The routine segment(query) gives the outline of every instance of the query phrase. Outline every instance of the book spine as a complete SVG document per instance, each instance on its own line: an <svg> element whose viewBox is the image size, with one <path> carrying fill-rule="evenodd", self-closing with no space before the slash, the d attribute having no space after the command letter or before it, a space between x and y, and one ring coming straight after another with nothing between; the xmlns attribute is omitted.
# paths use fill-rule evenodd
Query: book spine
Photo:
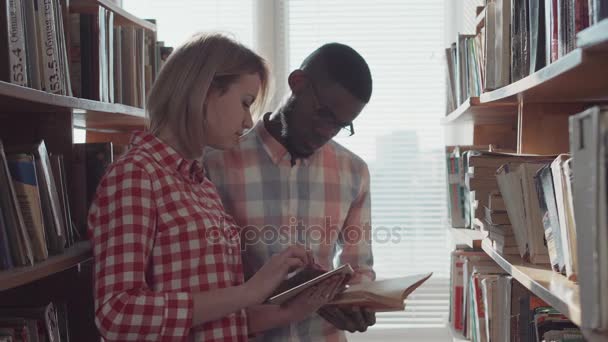
<svg viewBox="0 0 608 342"><path fill-rule="evenodd" d="M64 9L62 3L67 0L55 0L54 9L55 9L56 27L56 40L58 43L58 55L60 63L59 69L61 78L62 90L62 95L73 96L71 86L67 47L67 42L68 34L64 27Z"/></svg>
<svg viewBox="0 0 608 342"><path fill-rule="evenodd" d="M9 237L7 231L9 228L6 224L3 211L2 205L0 205L0 270L10 269L14 267L13 259L11 255L11 251L9 246L10 242Z"/></svg>
<svg viewBox="0 0 608 342"><path fill-rule="evenodd" d="M552 8L551 14L552 16L550 29L551 31L551 62L557 61L559 57L559 16L559 11L558 0L552 0L552 4L551 8Z"/></svg>
<svg viewBox="0 0 608 342"><path fill-rule="evenodd" d="M122 29L119 25L113 28L114 32L113 34L114 42L113 54L114 64L113 69L114 73L113 77L114 79L114 103L123 103L123 99L122 97L123 93L122 64Z"/></svg>
<svg viewBox="0 0 608 342"><path fill-rule="evenodd" d="M27 63L24 22L23 8L20 0L8 0L8 6L6 6L7 13L3 13L7 18L7 25L9 56L10 82L22 86L28 86Z"/></svg>
<svg viewBox="0 0 608 342"><path fill-rule="evenodd" d="M57 187L54 179L47 150L44 141L37 146L36 152L37 169L41 171L37 173L41 190L43 207L43 214L45 214L45 220L46 232L49 239L48 247L51 254L57 254L63 251L65 244L65 228L63 224Z"/></svg>
<svg viewBox="0 0 608 342"><path fill-rule="evenodd" d="M35 89L42 90L41 81L38 42L38 28L36 12L36 1L29 0L24 2L25 31L27 56L27 65L29 86Z"/></svg>
<svg viewBox="0 0 608 342"><path fill-rule="evenodd" d="M70 32L69 54L70 62L70 80L72 88L73 96L78 97L83 97L82 86L82 65L81 46L80 23L80 14L76 13L72 13L69 18L70 26L69 24Z"/></svg>
<svg viewBox="0 0 608 342"><path fill-rule="evenodd" d="M114 57L115 53L114 48L114 12L107 12L106 24L107 23L106 35L107 67L107 75L106 75L108 87L108 102L115 103L115 98L114 67L115 69L114 61Z"/></svg>
<svg viewBox="0 0 608 342"><path fill-rule="evenodd" d="M58 48L55 31L56 30L54 10L52 0L38 0L38 15L40 31L40 38L42 49L42 59L43 69L42 73L44 77L42 84L45 91L56 94L62 94L63 90L61 80L60 65L58 57Z"/></svg>
<svg viewBox="0 0 608 342"><path fill-rule="evenodd" d="M589 26L589 15L588 2L585 0L575 0L575 34L583 30Z"/></svg>

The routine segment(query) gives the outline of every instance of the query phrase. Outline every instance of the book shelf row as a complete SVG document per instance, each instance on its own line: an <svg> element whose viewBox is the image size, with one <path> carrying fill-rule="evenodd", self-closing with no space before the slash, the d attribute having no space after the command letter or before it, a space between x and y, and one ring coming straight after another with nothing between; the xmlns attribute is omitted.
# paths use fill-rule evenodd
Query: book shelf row
<svg viewBox="0 0 608 342"><path fill-rule="evenodd" d="M80 221L78 225L67 224L83 230L82 216L75 213L86 213L90 195L96 182L90 182L92 174L103 173L103 168L89 173L88 164L96 154L88 152L89 146L96 145L113 154L126 144L132 131L145 128L147 120L144 108L145 95L163 63L162 55L167 56L171 49L156 41L156 26L153 20L140 19L120 7L112 0L0 0L2 11L0 48L4 51L0 57L0 138L10 155L10 148L44 142L50 155L62 155L69 188L63 193L70 202L72 221ZM52 253L28 266L17 266L0 271L0 319L10 325L0 329L0 339L27 333L35 339L36 333L31 326L45 322L59 323L61 332L48 330L39 337L48 339L52 332L55 341L92 341L100 340L94 322L92 271L92 250L85 231L81 230L80 241L65 246L61 253ZM52 75L45 72L40 48L47 38L52 48L55 61ZM75 129L86 130L86 144L74 144ZM41 320L38 313L54 311L55 320ZM11 28L17 28L17 41L10 41ZM3 225L1 232L17 227ZM60 84L59 88L49 86L53 80ZM26 236L31 238L32 227L27 225L28 232ZM21 76L15 75L12 68L21 70ZM41 26L42 19L54 24Z"/></svg>
<svg viewBox="0 0 608 342"><path fill-rule="evenodd" d="M90 243L87 241L81 241L68 249L62 254L50 257L46 260L30 267L18 268L0 272L0 291L3 291L18 287L60 272L91 260L92 254Z"/></svg>
<svg viewBox="0 0 608 342"><path fill-rule="evenodd" d="M135 17L108 0L37 0L33 1L17 0L0 0L4 14L0 19L3 31L0 37L0 46L4 52L0 56L0 81L55 94L109 103L118 103L139 108L145 107L145 97L161 66L172 49L156 39L156 26L154 20L143 20Z"/></svg>
<svg viewBox="0 0 608 342"><path fill-rule="evenodd" d="M579 326L603 330L607 310L604 302L606 294L603 290L607 246L605 236L606 201L602 194L606 180L603 156L608 147L599 137L605 136L608 111L599 107L594 107L570 118L571 155L545 156L492 152L492 147L472 146L447 147L450 220L452 226L472 229L451 229L454 237L469 247L479 249L479 241L483 240L483 250L509 274L544 301ZM585 290L583 297L584 315L578 296L571 293L574 288L578 295L579 285ZM536 274L523 272L523 268L546 272ZM563 293L562 288L568 288L569 294ZM568 301L561 303L557 297Z"/></svg>
<svg viewBox="0 0 608 342"><path fill-rule="evenodd" d="M581 312L580 305L579 287L575 282L569 281L566 277L551 270L548 266L531 264L523 261L520 257L513 255L503 255L496 251L491 240L487 239L485 233L475 230L459 228L450 228L451 235L456 245L464 245L476 250L482 250L488 255L507 273L517 279L520 283L557 309L565 314L576 324L580 325L580 316Z"/></svg>
<svg viewBox="0 0 608 342"><path fill-rule="evenodd" d="M492 241L486 238L482 232L468 229L450 228L450 233L455 244L465 246L478 250L482 250L504 270L532 293L536 294L543 300L567 316L574 323L580 326L581 318L580 289L577 283L570 281L564 276L556 273L547 266L537 265L526 263L517 256L500 254L492 246ZM587 329L583 329L584 337L591 342L608 341L608 333L597 332ZM456 331L451 327L454 336L461 340L468 340L461 333Z"/></svg>
<svg viewBox="0 0 608 342"><path fill-rule="evenodd" d="M608 18L604 20L580 32L577 37L577 48L552 63L524 78L515 82L495 90L485 92L480 95L465 99L456 109L452 111L442 120L443 124L464 120L473 120L481 124L505 122L505 118L517 119L517 110L518 98L530 103L539 102L565 103L574 102L603 101L608 100Z"/></svg>
<svg viewBox="0 0 608 342"><path fill-rule="evenodd" d="M546 265L536 265L523 261L518 255L503 255L496 251L491 240L485 237L488 235L477 230L449 227L450 233L455 244L465 246L475 250L482 250L493 260L507 273L512 276L530 291L536 294L542 299L567 316L573 322L579 326L581 323L581 314L579 288L577 284L569 280L563 275L557 273L552 270Z"/></svg>
<svg viewBox="0 0 608 342"><path fill-rule="evenodd" d="M147 120L143 109L120 104L110 103L53 94L0 81L0 100L3 104L3 113L8 115L17 116L23 113L44 113L51 116L61 112L68 112L73 115L75 127L85 129L108 129L128 131L135 129L140 129L146 125Z"/></svg>
<svg viewBox="0 0 608 342"><path fill-rule="evenodd" d="M484 97L487 103L488 93L494 91L491 98L495 100L511 96L508 94L497 90L512 85L567 56L578 47L587 46L589 40L595 40L602 30L601 20L608 17L606 4L600 0L578 1L524 0L491 0L486 2L484 9L477 16L475 34L465 34L459 33L456 42L446 49L447 75L447 113L452 112L469 97ZM582 41L577 41L577 34L590 27L600 32L582 34ZM576 58L569 57L570 63L575 62Z"/></svg>

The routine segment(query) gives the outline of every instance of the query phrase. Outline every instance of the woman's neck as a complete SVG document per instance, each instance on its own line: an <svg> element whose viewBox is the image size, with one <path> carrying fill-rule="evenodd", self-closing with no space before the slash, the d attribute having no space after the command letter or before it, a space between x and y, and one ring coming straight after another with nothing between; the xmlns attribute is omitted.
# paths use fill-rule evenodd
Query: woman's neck
<svg viewBox="0 0 608 342"><path fill-rule="evenodd" d="M174 134L166 130L160 132L155 136L161 140L172 148L180 154L183 158L193 160L202 158L202 154L197 156L191 155L183 148L179 141ZM200 151L204 151L204 146L200 150Z"/></svg>

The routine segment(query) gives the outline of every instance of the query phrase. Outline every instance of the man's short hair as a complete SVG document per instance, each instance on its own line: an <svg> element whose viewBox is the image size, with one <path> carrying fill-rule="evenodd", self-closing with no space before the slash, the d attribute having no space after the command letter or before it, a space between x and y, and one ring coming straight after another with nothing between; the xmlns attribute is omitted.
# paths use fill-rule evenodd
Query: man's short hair
<svg viewBox="0 0 608 342"><path fill-rule="evenodd" d="M338 43L329 43L322 46L309 55L302 63L301 68L303 70L316 81L328 81L337 83L347 90L355 97L364 103L368 103L370 99L372 91L372 82L371 73L367 63L362 56L349 46Z"/></svg>

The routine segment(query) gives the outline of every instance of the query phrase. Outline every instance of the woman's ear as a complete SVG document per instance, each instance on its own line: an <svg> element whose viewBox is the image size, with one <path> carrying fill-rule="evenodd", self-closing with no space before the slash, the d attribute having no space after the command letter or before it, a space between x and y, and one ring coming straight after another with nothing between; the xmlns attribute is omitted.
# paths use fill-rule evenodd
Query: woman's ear
<svg viewBox="0 0 608 342"><path fill-rule="evenodd" d="M295 69L297 70L292 71L289 76L288 79L288 83L291 90L294 94L298 93L306 87L308 83L308 78L304 71L300 69Z"/></svg>

